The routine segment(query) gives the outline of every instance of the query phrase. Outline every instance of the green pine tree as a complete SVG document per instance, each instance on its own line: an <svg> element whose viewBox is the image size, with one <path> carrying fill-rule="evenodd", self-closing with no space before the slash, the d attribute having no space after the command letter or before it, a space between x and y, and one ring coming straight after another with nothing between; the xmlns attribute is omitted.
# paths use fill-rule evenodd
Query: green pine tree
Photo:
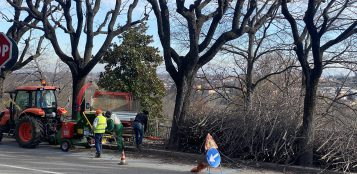
<svg viewBox="0 0 357 174"><path fill-rule="evenodd" d="M104 57L101 63L106 63L105 71L100 74L98 85L106 90L111 91L131 92L136 100L139 100L142 109L147 109L150 113L150 118L162 118L162 99L165 95L165 91L163 83L158 77L156 72L157 68L162 62L163 58L159 54L159 50L156 48L149 45L153 42L152 36L146 35L147 26L144 24L125 32L119 39L123 42L120 46L115 43L110 47L107 53Z"/></svg>

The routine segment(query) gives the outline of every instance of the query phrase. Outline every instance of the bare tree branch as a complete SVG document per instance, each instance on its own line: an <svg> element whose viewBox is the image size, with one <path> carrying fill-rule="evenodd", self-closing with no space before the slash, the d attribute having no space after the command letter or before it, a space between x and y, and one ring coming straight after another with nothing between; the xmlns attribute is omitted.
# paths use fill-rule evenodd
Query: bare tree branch
<svg viewBox="0 0 357 174"><path fill-rule="evenodd" d="M350 25L350 26L334 39L329 41L323 45L321 46L321 50L324 51L331 47L332 46L346 39L352 35L357 33L357 27L356 29L357 24L357 21L353 22L354 23Z"/></svg>

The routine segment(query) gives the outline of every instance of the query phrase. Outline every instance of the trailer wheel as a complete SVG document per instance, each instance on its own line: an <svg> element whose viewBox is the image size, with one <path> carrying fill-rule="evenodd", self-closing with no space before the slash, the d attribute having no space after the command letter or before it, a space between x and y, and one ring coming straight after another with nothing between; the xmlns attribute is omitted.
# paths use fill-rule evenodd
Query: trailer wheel
<svg viewBox="0 0 357 174"><path fill-rule="evenodd" d="M71 146L71 142L68 140L63 140L60 145L61 150L64 152L68 152L68 150L69 150Z"/></svg>
<svg viewBox="0 0 357 174"><path fill-rule="evenodd" d="M42 140L44 135L44 127L41 121L33 116L24 116L24 117L20 119L16 126L15 134L15 138L21 147L29 148L33 148L37 146Z"/></svg>

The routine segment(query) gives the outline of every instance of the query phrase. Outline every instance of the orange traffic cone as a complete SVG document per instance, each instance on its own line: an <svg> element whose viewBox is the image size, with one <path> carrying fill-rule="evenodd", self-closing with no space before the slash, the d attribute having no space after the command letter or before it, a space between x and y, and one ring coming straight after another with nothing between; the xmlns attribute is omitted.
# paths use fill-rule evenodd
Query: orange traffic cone
<svg viewBox="0 0 357 174"><path fill-rule="evenodd" d="M121 160L119 164L120 165L126 165L127 164L125 158L125 153L123 148L122 153Z"/></svg>

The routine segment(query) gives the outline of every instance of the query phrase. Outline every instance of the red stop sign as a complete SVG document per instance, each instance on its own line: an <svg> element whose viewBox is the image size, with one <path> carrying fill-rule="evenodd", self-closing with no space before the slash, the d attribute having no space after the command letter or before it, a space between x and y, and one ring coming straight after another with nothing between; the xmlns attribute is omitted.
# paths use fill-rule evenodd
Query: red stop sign
<svg viewBox="0 0 357 174"><path fill-rule="evenodd" d="M6 64L12 57L12 43L10 39L3 33L0 33L0 66L2 66Z"/></svg>

